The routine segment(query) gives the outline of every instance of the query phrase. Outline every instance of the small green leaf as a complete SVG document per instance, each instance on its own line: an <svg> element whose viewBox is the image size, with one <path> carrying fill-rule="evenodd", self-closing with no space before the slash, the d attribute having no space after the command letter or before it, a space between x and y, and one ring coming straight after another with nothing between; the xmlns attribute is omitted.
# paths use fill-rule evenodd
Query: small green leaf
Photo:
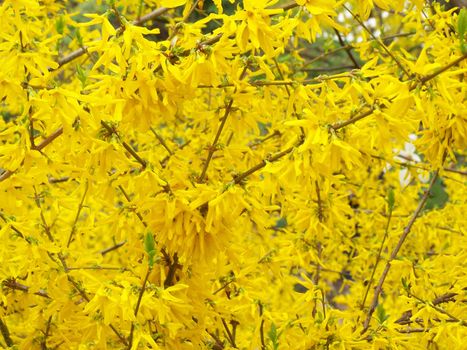
<svg viewBox="0 0 467 350"><path fill-rule="evenodd" d="M279 349L279 344L278 339L280 334L278 334L276 326L273 322L271 325L271 327L268 333L268 337L272 344L272 346L273 350L275 350Z"/></svg>
<svg viewBox="0 0 467 350"><path fill-rule="evenodd" d="M376 315L378 323L381 325L389 318L389 316L386 312L382 304L379 304L377 307L376 311Z"/></svg>
<svg viewBox="0 0 467 350"><path fill-rule="evenodd" d="M62 35L64 33L65 23L63 16L61 16L56 20L55 25L57 33Z"/></svg>
<svg viewBox="0 0 467 350"><path fill-rule="evenodd" d="M394 191L392 187L390 187L388 191L388 198L387 200L388 204L389 212L392 212L394 208L395 202L395 195Z"/></svg>
<svg viewBox="0 0 467 350"><path fill-rule="evenodd" d="M87 78L87 73L80 65L76 65L76 70L77 76L80 81L82 85L82 88L84 88L86 84Z"/></svg>
<svg viewBox="0 0 467 350"><path fill-rule="evenodd" d="M411 283L407 281L407 279L403 277L401 278L401 282L405 291L408 293L410 293L411 285Z"/></svg>
<svg viewBox="0 0 467 350"><path fill-rule="evenodd" d="M84 46L83 41L83 37L82 37L80 32L78 28L75 31L75 37L80 47L83 47Z"/></svg>
<svg viewBox="0 0 467 350"><path fill-rule="evenodd" d="M467 10L463 7L459 13L457 27L458 25L458 32L461 50L463 54L467 52L467 47L465 41L465 35L467 31Z"/></svg>
<svg viewBox="0 0 467 350"><path fill-rule="evenodd" d="M435 182L431 190L430 196L429 196L425 206L424 210L431 210L437 208L443 208L448 201L449 200L449 196L445 189L445 187L443 182L439 177Z"/></svg>
<svg viewBox="0 0 467 350"><path fill-rule="evenodd" d="M152 268L154 264L154 258L156 254L155 243L154 237L152 233L151 232L147 232L144 239L144 248L145 250L148 255L148 261L150 268Z"/></svg>

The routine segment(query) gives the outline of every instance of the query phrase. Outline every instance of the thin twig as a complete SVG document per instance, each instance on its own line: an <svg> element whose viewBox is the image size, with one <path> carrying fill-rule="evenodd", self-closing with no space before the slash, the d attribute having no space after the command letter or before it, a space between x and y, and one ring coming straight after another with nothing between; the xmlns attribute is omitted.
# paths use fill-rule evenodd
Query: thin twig
<svg viewBox="0 0 467 350"><path fill-rule="evenodd" d="M50 226L47 223L45 217L43 213L42 206L41 206L39 197L35 186L33 186L35 197L35 202L40 212L40 216L44 230L49 240L49 241L54 242L54 239L52 235L50 230Z"/></svg>
<svg viewBox="0 0 467 350"><path fill-rule="evenodd" d="M51 134L38 145L34 149L40 151L52 142L63 133L63 127L59 127L58 129ZM5 170L0 176L0 182L5 180L9 178L16 170L11 171L9 170ZM23 164L23 163L24 162L20 163Z"/></svg>
<svg viewBox="0 0 467 350"><path fill-rule="evenodd" d="M30 287L20 283L13 279L7 279L7 280L3 282L3 286L9 288L13 290L18 290L26 293L30 293L29 292ZM38 291L33 294L35 295L50 299L50 296L43 289L39 289Z"/></svg>
<svg viewBox="0 0 467 350"><path fill-rule="evenodd" d="M368 311L366 319L363 325L362 335L368 330L372 314L375 310L378 303L378 298L382 291L383 285L388 274L391 266L391 262L396 258L402 246L410 232L416 220L421 213L433 187L438 177L438 170L434 172L434 173L427 189L424 193L413 215L408 224L405 228L400 238L398 243L392 252L387 262L384 270L380 277L379 281L375 289L374 295Z"/></svg>
<svg viewBox="0 0 467 350"><path fill-rule="evenodd" d="M69 248L76 230L76 226L81 212L88 189L88 183L86 180L85 189L78 207L76 215L74 221L72 225L72 228L68 238L67 244L67 248Z"/></svg>
<svg viewBox="0 0 467 350"><path fill-rule="evenodd" d="M246 178L264 167L269 163L267 162L274 162L282 158L290 153L297 147L303 143L303 139L301 138L299 142L283 151L279 152L272 156L264 160L242 173L238 174L234 176L232 181L230 182L233 184L239 184L243 182Z"/></svg>
<svg viewBox="0 0 467 350"><path fill-rule="evenodd" d="M331 50L313 58L305 63L305 66L308 66L310 64L320 60L340 51L350 49L354 49L358 46L357 45L351 44L347 44L347 45L339 47L335 49ZM416 34L415 32L411 32L407 33L402 33L391 35L381 38L382 41L390 40L395 38L412 36ZM374 39L372 39L368 41L374 41Z"/></svg>
<svg viewBox="0 0 467 350"><path fill-rule="evenodd" d="M106 129L109 134L112 134L116 136L118 140L121 144L131 155L137 162L141 164L143 170L144 169L145 169L147 165L147 161L141 158L137 153L131 146L121 139L121 138L116 129L105 122L105 121L101 120L101 125Z"/></svg>
<svg viewBox="0 0 467 350"><path fill-rule="evenodd" d="M318 219L321 224L324 220L324 214L323 210L324 210L321 198L319 184L317 180L316 179L315 184L317 197L318 211ZM319 282L321 270L321 265L318 263L316 263L316 272L313 279L314 284L317 288ZM318 241L316 246L318 262L321 261L322 247L321 242ZM316 299L313 307L312 314L313 318L316 314L317 306L317 302Z"/></svg>
<svg viewBox="0 0 467 350"><path fill-rule="evenodd" d="M145 291L147 282L150 274L151 273L151 269L148 265L148 269L146 274L144 278L142 286L140 290L134 312L135 319L138 314L140 307L143 295ZM135 324L132 322L129 338L128 343L128 349L132 349L133 340L133 336Z"/></svg>
<svg viewBox="0 0 467 350"><path fill-rule="evenodd" d="M264 350L268 349L266 347L264 333L264 324L265 322L263 316L263 306L261 302L259 302L259 313L261 318L260 331L260 332L261 349Z"/></svg>
<svg viewBox="0 0 467 350"><path fill-rule="evenodd" d="M233 348L237 348L235 341L235 338L234 338L232 333L229 328L224 318L222 317L221 316L221 320L228 338L229 342Z"/></svg>
<svg viewBox="0 0 467 350"><path fill-rule="evenodd" d="M404 73L410 78L410 74L402 64L386 46L380 39L375 37L373 33L370 31L359 17L359 16L354 14L347 6L343 5L343 6L353 17L364 29L382 48L395 62Z"/></svg>
<svg viewBox="0 0 467 350"><path fill-rule="evenodd" d="M41 350L47 350L47 339L49 335L50 331L51 325L52 316L49 316L46 326L45 333L44 331L44 336L41 342Z"/></svg>
<svg viewBox="0 0 467 350"><path fill-rule="evenodd" d="M156 131L152 126L150 129L154 135L169 154L169 155L173 155L173 153L171 149L170 149L165 141Z"/></svg>
<svg viewBox="0 0 467 350"><path fill-rule="evenodd" d="M76 59L87 53L88 47L84 46L72 52L66 56L62 58L57 61L58 67L54 69L50 69L51 72L57 70L66 64L71 62ZM163 7L161 7L133 21L133 25L139 26L162 15L170 9ZM120 30L120 27L115 30Z"/></svg>
<svg viewBox="0 0 467 350"><path fill-rule="evenodd" d="M370 279L367 286L361 305L361 309L363 309L372 284L377 267L381 259L381 257L385 242L387 240L390 222L392 217L392 212L394 211L390 208L389 212L387 216L387 220L386 224L385 231L382 242L381 242L375 264L374 264Z"/></svg>
<svg viewBox="0 0 467 350"><path fill-rule="evenodd" d="M126 240L104 249L99 252L103 256L110 252L115 250L121 247L127 243L127 241Z"/></svg>
<svg viewBox="0 0 467 350"><path fill-rule="evenodd" d="M458 64L467 58L467 53L462 56L454 60L445 66L433 73L422 78L418 80L419 83L424 84L430 80L431 80L442 73L446 71L450 68ZM345 121L336 123L330 127L336 131L344 127L354 123L362 119L371 115L375 111L375 107L371 107L369 110L365 111L350 119ZM417 86L417 84L413 84L409 89L409 91L414 90ZM389 102L393 101L391 99Z"/></svg>
<svg viewBox="0 0 467 350"><path fill-rule="evenodd" d="M179 266L178 261L178 256L176 252L173 257L172 261L166 261L166 262L169 267L167 275L164 282L164 288L167 288L173 285L176 271Z"/></svg>
<svg viewBox="0 0 467 350"><path fill-rule="evenodd" d="M0 332L1 332L6 344L8 347L12 347L14 344L12 339L11 338L9 330L6 324L3 320L4 319L0 318Z"/></svg>
<svg viewBox="0 0 467 350"><path fill-rule="evenodd" d="M428 302L410 292L410 295L420 302L426 305L428 305L440 313L445 315L449 317L451 321L455 322L459 322L462 326L467 326L467 322L456 317L447 311L436 305L432 302Z"/></svg>
<svg viewBox="0 0 467 350"><path fill-rule="evenodd" d="M335 32L338 38L339 44L340 42L341 47L343 47L346 52L346 53L349 58L353 63L353 67L357 69L360 69L361 67L360 65L355 58L352 53L351 48L347 46L344 40L338 30L334 28L334 32Z"/></svg>
<svg viewBox="0 0 467 350"><path fill-rule="evenodd" d="M227 120L232 108L234 100L232 96L225 109L225 111L215 136L208 150L208 154L202 170L197 180L198 184L204 182L207 171L213 155L216 150L218 142ZM241 80L245 77L247 72L248 66L245 66L241 74L239 79ZM234 90L234 95L237 90L237 86Z"/></svg>

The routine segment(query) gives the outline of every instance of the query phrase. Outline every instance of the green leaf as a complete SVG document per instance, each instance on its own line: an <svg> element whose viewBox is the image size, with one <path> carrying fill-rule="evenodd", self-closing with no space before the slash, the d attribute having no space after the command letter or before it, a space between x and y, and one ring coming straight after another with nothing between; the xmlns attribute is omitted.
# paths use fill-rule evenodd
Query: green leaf
<svg viewBox="0 0 467 350"><path fill-rule="evenodd" d="M381 325L389 318L389 316L386 312L382 304L379 304L377 307L376 311L376 315L378 323Z"/></svg>
<svg viewBox="0 0 467 350"><path fill-rule="evenodd" d="M63 16L59 16L55 23L56 30L58 34L62 34L64 33L65 23Z"/></svg>
<svg viewBox="0 0 467 350"><path fill-rule="evenodd" d="M268 333L268 337L272 344L272 346L273 350L275 350L279 349L279 344L278 339L280 334L278 334L276 325L273 323L272 322L271 327Z"/></svg>
<svg viewBox="0 0 467 350"><path fill-rule="evenodd" d="M389 212L392 212L394 208L395 202L395 195L394 191L392 187L390 187L388 191L388 196L387 200L388 204Z"/></svg>
<svg viewBox="0 0 467 350"><path fill-rule="evenodd" d="M467 51L467 47L465 41L465 35L467 31L467 10L464 8L462 8L459 14L458 19L458 23L457 23L460 45L462 53L466 53Z"/></svg>
<svg viewBox="0 0 467 350"><path fill-rule="evenodd" d="M431 194L427 200L424 210L431 210L437 208L443 208L448 201L449 200L449 196L445 189L445 187L443 182L439 177L435 182L431 190Z"/></svg>
<svg viewBox="0 0 467 350"><path fill-rule="evenodd" d="M80 65L76 65L76 70L77 76L80 81L82 85L82 88L84 88L86 84L88 74L87 73Z"/></svg>
<svg viewBox="0 0 467 350"><path fill-rule="evenodd" d="M151 269L153 267L154 263L154 258L156 254L155 243L154 237L152 233L151 232L147 232L144 239L144 248L146 252L148 255L148 263Z"/></svg>

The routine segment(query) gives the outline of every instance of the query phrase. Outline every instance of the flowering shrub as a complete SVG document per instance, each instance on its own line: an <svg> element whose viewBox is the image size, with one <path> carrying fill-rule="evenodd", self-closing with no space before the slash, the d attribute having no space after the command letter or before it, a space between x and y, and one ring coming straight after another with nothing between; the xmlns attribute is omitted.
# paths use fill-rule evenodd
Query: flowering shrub
<svg viewBox="0 0 467 350"><path fill-rule="evenodd" d="M0 282L0 341L2 348L29 349L464 349L467 336L465 202L466 97L467 11L418 0L301 1L253 0L236 1L138 0L102 1L4 0L0 6L0 136Z"/></svg>

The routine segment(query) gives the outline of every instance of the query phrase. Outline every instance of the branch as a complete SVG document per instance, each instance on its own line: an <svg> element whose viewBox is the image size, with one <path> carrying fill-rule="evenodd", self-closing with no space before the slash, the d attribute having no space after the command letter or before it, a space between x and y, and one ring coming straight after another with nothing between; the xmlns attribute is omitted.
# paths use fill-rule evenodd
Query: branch
<svg viewBox="0 0 467 350"><path fill-rule="evenodd" d="M438 177L438 169L433 175L427 190L424 193L411 219L401 235L398 243L392 252L387 262L384 270L380 277L379 281L375 289L374 295L370 306L367 315L366 319L363 325L362 335L368 330L370 321L372 315L375 310L378 303L378 298L382 291L383 285L387 276L391 266L391 262L396 258L402 246L410 232L416 220L424 207L427 200L430 194L430 192Z"/></svg>
<svg viewBox="0 0 467 350"><path fill-rule="evenodd" d="M229 342L233 348L237 348L235 341L235 339L232 333L228 327L228 326L224 318L222 317L221 316L221 320L224 327L226 333L228 337Z"/></svg>
<svg viewBox="0 0 467 350"><path fill-rule="evenodd" d="M35 150L41 151L44 148L52 142L59 136L63 133L63 127L60 127L50 135L39 144L39 145L35 146ZM7 170L0 175L0 182L5 180L9 178L16 170L13 171ZM23 164L23 163L24 162L20 163Z"/></svg>
<svg viewBox="0 0 467 350"><path fill-rule="evenodd" d="M295 144L297 145L292 146L285 150L278 153L262 161L244 172L234 176L232 182L231 180L231 184L239 184L243 182L247 177L266 166L268 162L273 162L278 160L282 158L290 153L297 147L303 143L303 139L301 137L300 140Z"/></svg>
<svg viewBox="0 0 467 350"><path fill-rule="evenodd" d="M50 331L52 316L49 316L46 327L46 329L44 333L44 337L41 342L41 350L47 350L47 339L49 335Z"/></svg>
<svg viewBox="0 0 467 350"><path fill-rule="evenodd" d="M351 47L348 47L344 41L341 35L338 30L334 28L334 32L335 32L338 38L338 40L341 46L345 50L347 55L352 62L354 68L359 69L361 68L360 64L357 61L353 55L351 49Z"/></svg>
<svg viewBox="0 0 467 350"><path fill-rule="evenodd" d="M343 5L343 6L352 16L364 29L383 49L396 63L399 67L407 76L407 77L411 77L409 73L406 69L401 63L384 44L379 38L376 38L374 34L370 31L359 17L359 16L355 15L347 6Z"/></svg>
<svg viewBox="0 0 467 350"><path fill-rule="evenodd" d="M164 288L168 288L174 284L175 273L177 269L179 266L178 261L178 257L177 253L175 253L171 262L169 256L169 261L166 261L167 265L168 263L169 269L167 275L164 282ZM167 254L166 252L165 255Z"/></svg>
<svg viewBox="0 0 467 350"><path fill-rule="evenodd" d="M146 274L144 278L142 286L140 290L134 312L135 319L139 311L141 303L142 298L145 291L147 282L150 274L151 273L151 269L148 265L148 269ZM131 329L128 342L128 350L132 348L133 339L134 327L135 326L134 322L132 322L131 327Z"/></svg>
<svg viewBox="0 0 467 350"><path fill-rule="evenodd" d="M83 207L84 202L88 189L88 182L86 181L85 189L83 195L79 204L78 208L72 227L72 229L69 235L67 243L67 247L68 249L70 245L76 230L77 221L78 221L81 211Z"/></svg>
<svg viewBox="0 0 467 350"><path fill-rule="evenodd" d="M369 282L368 283L363 299L361 305L361 309L363 309L370 289L373 282L377 267L381 259L382 252L384 247L384 244L388 236L389 227L392 216L392 212L393 212L392 208L390 208L388 213L384 236L379 249L375 264L374 265Z"/></svg>
<svg viewBox="0 0 467 350"><path fill-rule="evenodd" d="M99 252L100 254L104 256L104 255L121 247L126 244L127 240L123 241L114 245L114 246L107 248L104 249Z"/></svg>
<svg viewBox="0 0 467 350"><path fill-rule="evenodd" d="M422 78L420 80L421 83L424 84L430 80L431 80L437 76L463 61L463 60L467 58L467 53L464 54L464 55L458 58L450 63L444 67L441 68L433 73ZM415 88L414 86L413 90Z"/></svg>
<svg viewBox="0 0 467 350"><path fill-rule="evenodd" d="M228 104L225 109L225 112L217 131L213 141L208 151L208 155L200 175L198 178L197 182L200 183L204 182L207 171L213 155L216 150L217 144L226 123L228 117L231 111L233 103L233 98L231 98ZM246 74L248 66L246 65L243 70L240 76L240 80L243 80ZM237 92L237 86L233 93Z"/></svg>
<svg viewBox="0 0 467 350"><path fill-rule="evenodd" d="M29 292L30 287L23 284L17 282L15 279L11 278L12 279L8 279L3 282L3 286L4 286L13 290L18 290L26 293L30 293ZM51 299L49 295L42 289L38 290L40 291L34 293L34 295L37 295L46 298Z"/></svg>
<svg viewBox="0 0 467 350"><path fill-rule="evenodd" d="M320 60L340 51L344 50L355 49L355 45L351 44L347 44L347 45L339 47L333 50L331 50L313 58L309 61L305 63L305 66ZM382 41L390 40L395 38L411 36L417 34L414 32L410 32L406 33L402 33L391 35L381 38ZM368 41L374 41L374 39L372 39Z"/></svg>
<svg viewBox="0 0 467 350"><path fill-rule="evenodd" d="M173 153L171 149L168 146L164 139L157 133L153 127L150 128L150 129L154 135L169 154L169 155L173 155Z"/></svg>
<svg viewBox="0 0 467 350"><path fill-rule="evenodd" d="M137 162L141 164L143 170L144 169L145 169L147 165L147 162L139 156L135 150L129 145L124 141L121 138L116 129L112 127L108 124L105 121L101 120L101 124L109 133L115 135L124 148L125 148Z"/></svg>
<svg viewBox="0 0 467 350"><path fill-rule="evenodd" d="M1 332L6 344L8 347L12 347L14 344L10 336L10 333L8 328L5 322L0 318L0 332Z"/></svg>
<svg viewBox="0 0 467 350"><path fill-rule="evenodd" d="M59 67L49 70L54 71L59 69L66 64L69 63L85 54L87 51L87 47L85 46L72 52L66 56L62 58L57 61ZM139 26L143 24L160 16L168 11L170 9L163 7L161 7L136 20L131 23L136 26ZM118 31L122 29L122 27L118 27L116 30Z"/></svg>
<svg viewBox="0 0 467 350"><path fill-rule="evenodd" d="M446 71L450 68L458 64L467 58L467 53L466 53L435 72L422 78L418 80L419 83L424 84L429 81ZM354 123L370 115L375 111L375 107L371 107L370 109L348 120L341 122L335 123L330 127L336 131L344 127ZM409 91L415 90L418 84L413 84L409 89Z"/></svg>

